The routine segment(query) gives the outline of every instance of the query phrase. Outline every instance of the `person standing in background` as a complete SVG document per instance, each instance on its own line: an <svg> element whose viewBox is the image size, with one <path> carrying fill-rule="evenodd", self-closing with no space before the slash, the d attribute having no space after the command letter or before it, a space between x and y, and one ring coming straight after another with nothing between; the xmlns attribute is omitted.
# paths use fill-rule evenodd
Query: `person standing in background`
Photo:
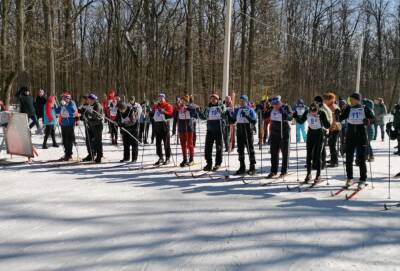
<svg viewBox="0 0 400 271"><path fill-rule="evenodd" d="M381 138L382 141L384 141L385 133L385 119L384 119L387 113L387 109L385 104L383 98L378 98L374 100L374 111L375 115L374 130L374 136L373 140L377 140L378 127L380 128Z"/></svg>

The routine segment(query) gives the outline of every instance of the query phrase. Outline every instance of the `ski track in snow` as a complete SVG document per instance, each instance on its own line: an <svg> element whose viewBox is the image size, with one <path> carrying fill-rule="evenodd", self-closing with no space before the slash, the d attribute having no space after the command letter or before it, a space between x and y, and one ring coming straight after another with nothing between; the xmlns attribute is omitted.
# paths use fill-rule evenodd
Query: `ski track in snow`
<svg viewBox="0 0 400 271"><path fill-rule="evenodd" d="M122 156L122 146L117 147L109 145L109 137L105 134L105 163L98 165L76 165L56 167L50 164L11 164L24 159L16 157L0 162L0 187L2 196L0 200L0 270L249 270L400 270L400 208L383 212L383 203L400 201L400 190L399 179L392 179L392 200L387 200L388 142L373 141L376 161L372 164L375 189L369 186L350 201L345 200L345 192L335 197L330 197L330 191L335 191L344 184L343 167L328 170L330 186L325 182L307 192L287 191L285 183L279 183L264 187L259 186L259 182L268 182L256 179L246 186L239 180L230 182L211 180L206 176L202 178L176 177L173 172L187 172L188 168L183 169L170 167L139 171L129 171L128 167L138 167L141 163L117 166ZM63 153L62 148L40 149L42 136L33 135L33 141L41 154L35 161L44 161L60 158ZM305 177L305 143L300 143L299 148L300 181ZM151 165L156 159L154 146L145 146L144 165ZM203 157L204 137L198 146L196 159L199 163L191 169L200 170L200 161ZM263 150L263 171L267 174L270 166L268 149L266 145ZM290 171L296 171L295 143L291 144ZM392 156L392 176L400 171L400 157ZM84 141L77 129L79 156L86 156ZM237 155L235 151L230 156L231 173L238 168ZM286 183L294 185L297 179L296 173L286 178ZM172 145L173 159L178 150L178 164L181 160L180 148ZM260 168L260 150L256 148L258 166ZM2 152L0 158L10 158ZM359 176L357 167L354 175Z"/></svg>

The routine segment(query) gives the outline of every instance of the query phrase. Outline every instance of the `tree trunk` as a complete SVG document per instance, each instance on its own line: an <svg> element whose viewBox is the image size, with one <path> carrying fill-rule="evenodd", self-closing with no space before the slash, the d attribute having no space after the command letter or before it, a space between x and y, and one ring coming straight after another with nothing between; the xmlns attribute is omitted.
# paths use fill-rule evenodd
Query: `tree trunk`
<svg viewBox="0 0 400 271"><path fill-rule="evenodd" d="M240 90L241 92L245 91L246 63L246 37L247 17L247 0L241 0L241 17L242 23L241 28L242 26L241 33L241 58L240 71L241 79Z"/></svg>
<svg viewBox="0 0 400 271"><path fill-rule="evenodd" d="M54 57L53 34L53 22L52 24L53 16L53 9L51 0L42 0L44 18L44 22L46 34L46 43L47 65L47 85L48 91L51 95L55 95L55 62Z"/></svg>
<svg viewBox="0 0 400 271"><path fill-rule="evenodd" d="M1 4L2 4L1 9L1 22L0 43L0 80L1 83L0 87L2 92L4 92L0 96L6 103L7 101L6 96L6 89L5 72L6 54L6 45L7 43L6 34L8 26L8 19L7 21L9 6L9 0L3 0Z"/></svg>
<svg viewBox="0 0 400 271"><path fill-rule="evenodd" d="M16 8L17 16L16 31L17 47L16 45L17 66L17 71L20 72L24 72L25 70L25 54L24 47L25 49L24 32L25 29L24 24L25 16L25 12L24 8L25 8L24 0L16 0Z"/></svg>
<svg viewBox="0 0 400 271"><path fill-rule="evenodd" d="M199 0L197 10L198 8L198 37L199 55L200 69L201 85L202 89L201 93L206 92L207 88L207 83L205 73L205 59L204 50L205 46L204 37L204 21L203 17L204 13L204 0Z"/></svg>
<svg viewBox="0 0 400 271"><path fill-rule="evenodd" d="M255 23L253 19L250 19L249 40L248 48L247 71L248 72L247 87L248 94L250 98L256 98L254 97L253 96L252 90L253 74L253 69L254 55L253 53L254 41ZM250 18L255 18L256 4L256 0L250 0Z"/></svg>
<svg viewBox="0 0 400 271"><path fill-rule="evenodd" d="M192 5L192 0L187 0L187 7L186 28L186 56L185 71L186 91L192 95L193 95L193 58L192 37L192 18L193 14Z"/></svg>

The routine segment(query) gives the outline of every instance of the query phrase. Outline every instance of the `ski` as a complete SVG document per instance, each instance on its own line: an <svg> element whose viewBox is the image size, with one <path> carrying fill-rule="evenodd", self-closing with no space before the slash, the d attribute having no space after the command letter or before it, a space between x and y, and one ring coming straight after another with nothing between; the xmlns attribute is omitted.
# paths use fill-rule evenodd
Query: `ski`
<svg viewBox="0 0 400 271"><path fill-rule="evenodd" d="M330 194L331 192L331 197L334 197L340 194L345 191L349 190L354 184L357 184L357 182L353 182L350 186L344 186L340 188L340 189L335 192L331 191Z"/></svg>
<svg viewBox="0 0 400 271"><path fill-rule="evenodd" d="M173 165L147 165L143 166L133 167L128 168L129 171L146 170L156 169L161 168L175 168L175 166Z"/></svg>
<svg viewBox="0 0 400 271"><path fill-rule="evenodd" d="M388 211L393 209L396 208L400 207L400 201L399 203L393 204L386 204L385 202L384 207L384 211Z"/></svg>
<svg viewBox="0 0 400 271"><path fill-rule="evenodd" d="M304 182L303 182L298 185L294 187L290 187L289 185L286 186L288 191L298 190L296 191L301 192L305 192L310 190L314 188L318 185L324 181L325 181L324 179L320 179L319 181L311 183L312 184ZM311 184L310 185L303 189L301 188L309 184Z"/></svg>
<svg viewBox="0 0 400 271"><path fill-rule="evenodd" d="M350 195L346 194L346 200L349 200L353 198L354 197L365 188L369 185L367 184L365 184L365 186L361 188L358 188L351 193Z"/></svg>

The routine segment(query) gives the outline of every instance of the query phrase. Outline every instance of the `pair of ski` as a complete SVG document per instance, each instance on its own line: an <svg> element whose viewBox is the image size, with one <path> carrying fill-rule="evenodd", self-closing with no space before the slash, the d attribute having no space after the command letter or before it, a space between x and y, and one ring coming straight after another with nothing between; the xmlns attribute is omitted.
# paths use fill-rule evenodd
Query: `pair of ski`
<svg viewBox="0 0 400 271"><path fill-rule="evenodd" d="M346 194L346 200L349 200L353 198L365 188L369 185L367 184L366 183L363 187L351 188L355 186L353 185L358 185L358 182L354 182L349 186L344 186L335 192L332 192L331 190L331 196L333 197L337 196L346 191L353 191L349 194Z"/></svg>
<svg viewBox="0 0 400 271"><path fill-rule="evenodd" d="M288 191L295 191L302 192L306 192L313 189L313 188L317 187L317 186L327 180L323 179L323 178L318 179L320 180L316 180L311 183L307 182L303 182L296 186L292 187L291 188L288 184L286 187ZM304 187L305 186L307 187Z"/></svg>
<svg viewBox="0 0 400 271"><path fill-rule="evenodd" d="M388 211L393 209L398 208L400 207L400 202L399 202L395 204L384 204L384 211Z"/></svg>
<svg viewBox="0 0 400 271"><path fill-rule="evenodd" d="M201 178L207 176L210 178L212 178L212 173L218 172L218 170L225 168L223 167L222 167L217 170L211 171L205 171L201 169L201 170L190 171L189 174L180 174L179 172L175 172L173 173L177 176L175 177L182 178L188 177L197 178ZM197 164L195 163L193 166L194 166Z"/></svg>

